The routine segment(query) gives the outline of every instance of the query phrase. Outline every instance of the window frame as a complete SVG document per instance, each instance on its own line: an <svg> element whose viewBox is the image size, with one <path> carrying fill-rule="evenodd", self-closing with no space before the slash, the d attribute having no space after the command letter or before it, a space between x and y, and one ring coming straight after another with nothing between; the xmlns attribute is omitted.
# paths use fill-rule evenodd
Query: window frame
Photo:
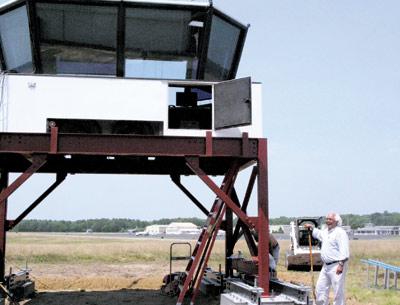
<svg viewBox="0 0 400 305"><path fill-rule="evenodd" d="M244 25L216 8L212 5L196 5L172 3L136 2L130 1L90 0L19 0L4 6L0 9L0 15L25 5L27 9L29 26L29 33L31 41L31 49L33 69L33 74L43 74L43 64L41 56L40 35L37 14L37 3L58 4L66 4L88 6L104 6L117 8L117 21L115 37L116 39L116 62L115 73L111 77L125 77L125 49L126 41L125 37L126 17L126 8L132 8L166 9L173 10L182 10L194 12L204 12L206 15L204 22L203 32L199 47L200 50L196 76L195 80L204 80L212 21L214 15L234 26L239 28L240 32L229 74L226 79L222 79L219 81L235 79L249 26ZM6 70L6 63L4 57L2 45L0 41L0 65L2 70Z"/></svg>
<svg viewBox="0 0 400 305"><path fill-rule="evenodd" d="M33 73L35 73L35 68L36 66L34 60L34 56L33 51L32 51L34 47L32 39L31 29L30 22L30 16L29 12L28 3L29 1L20 0L6 5L0 10L0 16L4 15L12 11L22 7L26 6L27 13L28 19L29 32L31 47L31 55L32 59ZM0 40L0 66L2 71L7 71L7 65L4 54L3 49L3 45L1 39Z"/></svg>
<svg viewBox="0 0 400 305"><path fill-rule="evenodd" d="M232 18L216 8L211 7L208 18L209 19L208 30L207 47L203 49L204 53L201 78L204 80L205 74L205 70L207 61L209 42L210 44L210 37L212 25L212 20L214 15L234 27L239 28L239 34L238 39L234 53L234 54L227 78L219 81L223 81L235 79L237 72L244 45L250 25L249 24L246 26Z"/></svg>

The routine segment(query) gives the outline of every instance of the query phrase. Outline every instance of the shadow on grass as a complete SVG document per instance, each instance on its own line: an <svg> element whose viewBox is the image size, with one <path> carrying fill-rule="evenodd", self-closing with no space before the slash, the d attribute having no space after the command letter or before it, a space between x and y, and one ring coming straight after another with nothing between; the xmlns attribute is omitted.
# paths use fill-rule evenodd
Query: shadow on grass
<svg viewBox="0 0 400 305"><path fill-rule="evenodd" d="M123 290L109 291L70 291L48 292L40 292L32 299L23 304L26 305L104 305L169 305L175 305L177 301L177 297L162 296L159 290L131 289L121 289ZM195 303L197 305L219 305L219 297L204 296L200 292ZM184 304L190 304L190 299L186 298Z"/></svg>

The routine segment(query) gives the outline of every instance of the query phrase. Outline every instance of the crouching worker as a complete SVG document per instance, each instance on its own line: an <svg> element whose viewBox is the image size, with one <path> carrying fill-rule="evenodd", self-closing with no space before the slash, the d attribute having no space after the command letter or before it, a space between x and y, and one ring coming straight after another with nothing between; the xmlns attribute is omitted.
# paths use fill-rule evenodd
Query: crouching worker
<svg viewBox="0 0 400 305"><path fill-rule="evenodd" d="M271 272L272 272L271 277L275 278L276 276L277 267L279 259L280 251L280 247L278 242L274 235L270 233L269 236L269 268ZM258 235L256 231L255 232L254 230L253 235L256 241L258 242Z"/></svg>
<svg viewBox="0 0 400 305"><path fill-rule="evenodd" d="M280 247L278 242L276 238L271 234L269 234L269 259L270 263L269 264L270 268L272 271L272 277L276 277L277 275L277 267L279 259L280 251Z"/></svg>

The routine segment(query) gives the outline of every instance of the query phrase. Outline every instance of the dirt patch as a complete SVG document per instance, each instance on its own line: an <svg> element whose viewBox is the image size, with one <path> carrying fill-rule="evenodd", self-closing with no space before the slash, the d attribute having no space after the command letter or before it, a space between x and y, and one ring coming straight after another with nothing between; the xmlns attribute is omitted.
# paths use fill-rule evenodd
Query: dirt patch
<svg viewBox="0 0 400 305"><path fill-rule="evenodd" d="M76 291L70 292L66 291L60 292L47 292L39 293L35 298L24 303L24 305L104 305L130 305L175 305L177 300L176 296L173 298L161 295L159 291L155 290L150 290L138 289L132 290L125 289L117 291L92 291L88 292ZM209 297L203 295L199 295L196 300L196 305L219 305L219 298ZM190 299L186 299L184 304L190 304Z"/></svg>
<svg viewBox="0 0 400 305"><path fill-rule="evenodd" d="M167 296L161 295L160 290L162 283L163 276L169 273L169 264L150 264L134 263L132 264L111 264L61 265L42 264L29 266L32 268L31 276L35 281L36 288L38 292L36 297L20 304L29 305L34 305L38 304L45 305L125 305L129 304L140 305L176 305L177 297L172 298ZM196 305L219 305L219 298L199 294L196 300ZM184 304L190 304L190 300L186 300Z"/></svg>
<svg viewBox="0 0 400 305"><path fill-rule="evenodd" d="M36 288L40 291L71 290L108 290L131 289L157 289L161 286L163 276L169 272L169 264L146 264L136 263L134 264L100 264L78 265L43 265L31 266L32 270L31 275L36 282Z"/></svg>

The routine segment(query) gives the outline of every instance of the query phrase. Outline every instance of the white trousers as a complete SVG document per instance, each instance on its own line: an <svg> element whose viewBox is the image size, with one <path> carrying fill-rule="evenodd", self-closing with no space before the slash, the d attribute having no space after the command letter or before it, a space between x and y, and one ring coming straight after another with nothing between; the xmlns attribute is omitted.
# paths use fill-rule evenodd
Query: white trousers
<svg viewBox="0 0 400 305"><path fill-rule="evenodd" d="M348 266L347 267L348 263L346 262L342 273L338 275L336 272L338 265L337 263L330 265L323 265L317 282L316 289L317 305L329 305L329 291L332 286L334 298L333 305L345 305L345 278Z"/></svg>

